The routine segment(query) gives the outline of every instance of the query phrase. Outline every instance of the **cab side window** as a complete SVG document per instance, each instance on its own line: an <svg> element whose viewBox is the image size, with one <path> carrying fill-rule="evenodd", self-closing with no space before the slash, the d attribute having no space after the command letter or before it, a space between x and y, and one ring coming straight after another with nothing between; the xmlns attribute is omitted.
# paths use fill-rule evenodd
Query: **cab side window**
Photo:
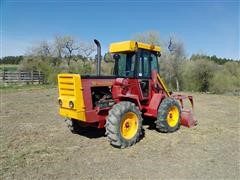
<svg viewBox="0 0 240 180"><path fill-rule="evenodd" d="M149 62L149 53L150 52L146 51L143 50L140 56L139 63L139 76L142 77L149 77L149 69L150 71Z"/></svg>
<svg viewBox="0 0 240 180"><path fill-rule="evenodd" d="M151 74L152 70L157 70L158 72L158 59L156 54L155 53L144 50L141 50L140 56L139 59L139 69L138 76L140 77L147 78L151 77Z"/></svg>
<svg viewBox="0 0 240 180"><path fill-rule="evenodd" d="M156 54L151 53L150 58L151 67L151 71L154 70L156 70L158 73L158 58Z"/></svg>

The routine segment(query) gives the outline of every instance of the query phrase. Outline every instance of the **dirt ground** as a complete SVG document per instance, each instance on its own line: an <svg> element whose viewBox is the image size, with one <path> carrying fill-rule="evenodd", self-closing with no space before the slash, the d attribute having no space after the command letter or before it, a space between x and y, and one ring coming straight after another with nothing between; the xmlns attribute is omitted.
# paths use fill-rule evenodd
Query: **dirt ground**
<svg viewBox="0 0 240 180"><path fill-rule="evenodd" d="M111 146L102 132L95 129L88 129L80 134L72 134L66 126L62 118L58 115L57 96L57 89L33 89L31 90L23 90L12 92L2 91L1 96L1 123L0 132L1 136L0 141L1 146L0 156L1 160L0 179L217 179L221 178L228 179L240 179L240 98L236 96L210 95L202 94L193 94L195 99L195 115L199 122L198 126L190 129L182 127L175 133L167 134L160 133L146 125L144 126L145 132L145 137L135 145L126 149L117 149Z"/></svg>

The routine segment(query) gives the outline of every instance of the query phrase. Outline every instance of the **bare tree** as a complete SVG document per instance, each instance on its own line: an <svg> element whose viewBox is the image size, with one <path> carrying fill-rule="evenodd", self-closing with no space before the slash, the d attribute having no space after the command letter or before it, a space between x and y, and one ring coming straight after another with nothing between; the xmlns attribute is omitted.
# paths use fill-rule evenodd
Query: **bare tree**
<svg viewBox="0 0 240 180"><path fill-rule="evenodd" d="M169 40L168 49L169 50L171 54L177 55L181 57L184 57L185 55L185 51L183 43L175 38L175 37L170 36Z"/></svg>
<svg viewBox="0 0 240 180"><path fill-rule="evenodd" d="M76 41L73 37L68 36L64 38L64 47L67 51L66 55L71 58L73 54L74 51L79 49L79 47Z"/></svg>
<svg viewBox="0 0 240 180"><path fill-rule="evenodd" d="M159 32L155 31L146 31L148 32L139 33L133 36L133 39L140 42L147 43L151 44L160 45L160 36Z"/></svg>
<svg viewBox="0 0 240 180"><path fill-rule="evenodd" d="M56 37L55 35L54 42L54 48L56 56L61 59L63 55L64 43L64 37L63 37L59 35L57 35Z"/></svg>
<svg viewBox="0 0 240 180"><path fill-rule="evenodd" d="M80 54L81 54L87 58L89 59L91 55L95 52L95 48L96 49L94 44L92 43L82 42L80 45L80 52L79 50Z"/></svg>
<svg viewBox="0 0 240 180"><path fill-rule="evenodd" d="M186 57L185 56L185 51L183 43L175 38L176 37L170 37L169 40L168 49L170 53L169 52L168 58L168 62L169 70L168 70L171 74L169 78L172 82L173 78L175 81L175 86L177 91L179 91L180 90L181 68L183 61Z"/></svg>
<svg viewBox="0 0 240 180"><path fill-rule="evenodd" d="M31 55L38 56L46 57L51 55L51 45L46 41L41 41L40 43L36 44L36 46L30 49L28 53Z"/></svg>
<svg viewBox="0 0 240 180"><path fill-rule="evenodd" d="M40 45L40 54L42 54L44 56L50 56L51 54L50 49L51 51L51 48L48 42L46 41L42 41Z"/></svg>
<svg viewBox="0 0 240 180"><path fill-rule="evenodd" d="M73 56L80 47L78 42L75 37L69 36L58 36L60 35L56 36L54 41L55 53L57 56L58 57L62 59L64 57L66 58L68 66L70 66L70 63Z"/></svg>

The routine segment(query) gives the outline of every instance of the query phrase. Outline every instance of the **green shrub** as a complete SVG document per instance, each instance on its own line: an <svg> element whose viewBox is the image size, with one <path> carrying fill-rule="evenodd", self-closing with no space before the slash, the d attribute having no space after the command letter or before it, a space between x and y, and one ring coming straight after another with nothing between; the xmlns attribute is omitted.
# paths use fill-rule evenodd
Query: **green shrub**
<svg viewBox="0 0 240 180"><path fill-rule="evenodd" d="M239 94L240 92L240 67L239 63L235 62L228 62L221 66L221 67L218 71L214 73L213 77L210 82L210 90L215 93L237 94Z"/></svg>
<svg viewBox="0 0 240 180"><path fill-rule="evenodd" d="M91 66L91 62L87 61L85 62L81 60L77 60L79 61L75 61L71 62L70 66L67 68L67 72L70 73L85 74L91 74L92 67Z"/></svg>
<svg viewBox="0 0 240 180"><path fill-rule="evenodd" d="M57 74L61 72L62 70L60 67L56 66L54 66L51 60L51 58L44 58L37 56L27 56L29 57L25 57L21 63L20 62L19 70L30 71L41 71L44 75L44 82L48 84L55 84L57 81Z"/></svg>
<svg viewBox="0 0 240 180"><path fill-rule="evenodd" d="M237 94L239 94L240 90L240 63L236 62L232 62L230 61L222 65L220 65L206 59L199 59L193 61L189 60L184 62L183 69L182 68L183 84L184 90L193 91L207 92L208 91L214 93Z"/></svg>
<svg viewBox="0 0 240 180"><path fill-rule="evenodd" d="M183 79L184 89L192 91L196 91L205 92L209 91L210 83L210 82L213 77L214 73L218 67L219 66L214 63L204 59L198 59L200 60L192 61L186 61L182 67L183 67L182 73L183 75Z"/></svg>

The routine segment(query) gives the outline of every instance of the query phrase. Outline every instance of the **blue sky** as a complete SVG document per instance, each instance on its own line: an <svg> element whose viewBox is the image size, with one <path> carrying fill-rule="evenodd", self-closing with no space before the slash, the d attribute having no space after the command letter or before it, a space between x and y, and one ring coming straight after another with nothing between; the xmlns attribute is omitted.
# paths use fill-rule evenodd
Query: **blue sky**
<svg viewBox="0 0 240 180"><path fill-rule="evenodd" d="M188 0L184 1L148 1L144 0L130 1L105 1L97 0L93 1L63 0L40 0L36 1L32 0L1 0L1 47L0 56L15 55L25 54L28 48L42 40L52 40L55 35L72 35L84 41L90 41L96 38L101 41L104 51L107 50L109 43L131 39L134 34L152 30L159 31L160 35L163 40L167 40L173 34L185 44L186 51L189 56L193 53L205 53L209 55L216 55L220 57L239 59L239 8L239 1L197 1L193 2Z"/></svg>

